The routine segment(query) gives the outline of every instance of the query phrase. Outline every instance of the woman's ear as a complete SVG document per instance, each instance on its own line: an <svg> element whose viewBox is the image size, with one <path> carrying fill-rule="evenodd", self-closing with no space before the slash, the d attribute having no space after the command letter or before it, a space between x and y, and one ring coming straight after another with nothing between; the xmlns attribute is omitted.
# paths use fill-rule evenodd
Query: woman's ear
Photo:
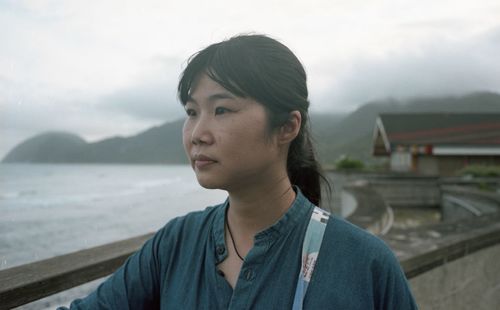
<svg viewBox="0 0 500 310"><path fill-rule="evenodd" d="M296 138L300 131L301 127L301 113L295 109L294 111L290 112L288 120L281 126L279 134L279 143L282 144L290 143Z"/></svg>

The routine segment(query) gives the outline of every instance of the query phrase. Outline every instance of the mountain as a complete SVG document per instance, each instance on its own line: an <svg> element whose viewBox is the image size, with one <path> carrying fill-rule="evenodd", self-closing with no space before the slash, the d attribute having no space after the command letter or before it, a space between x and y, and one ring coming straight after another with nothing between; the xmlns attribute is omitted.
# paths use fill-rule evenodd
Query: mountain
<svg viewBox="0 0 500 310"><path fill-rule="evenodd" d="M487 113L489 112L500 113L500 94L489 92L478 92L462 96L434 97L425 97L402 101L391 99L381 100L370 102L362 106L339 122L335 124L331 124L323 133L319 133L317 137L318 142L318 152L322 162L333 163L336 159L342 155L347 155L364 161L373 162L378 161L371 155L372 137L376 118L381 113Z"/></svg>
<svg viewBox="0 0 500 310"><path fill-rule="evenodd" d="M79 156L79 162L106 163L134 163L138 164L155 163L172 163L170 164L188 163L183 149L182 140L182 132L183 120L173 122L154 127L136 135L131 137L115 137L89 144Z"/></svg>
<svg viewBox="0 0 500 310"><path fill-rule="evenodd" d="M12 149L2 161L7 163L16 162L41 163L133 163L137 164L164 163L188 163L183 148L181 135L183 122L179 120L149 129L132 137L114 137L89 144L75 134L51 132L41 134L27 140Z"/></svg>
<svg viewBox="0 0 500 310"><path fill-rule="evenodd" d="M18 145L6 155L2 162L37 162L41 163L56 162L73 162L78 151L84 149L87 144L81 137L70 133L62 132L47 132L28 139Z"/></svg>
<svg viewBox="0 0 500 310"><path fill-rule="evenodd" d="M89 144L81 138L73 134L57 132L51 132L38 135L23 142L9 152L2 162L85 163L187 163L182 144L182 120L173 122L154 127L131 137L114 137ZM317 144L319 158L323 163L332 164L342 155L347 155L364 161L374 163L378 161L371 154L372 138L376 117L381 113L467 112L474 113L500 112L500 94L488 92L481 92L458 97L420 98L403 101L391 99L369 102L348 115L330 114L312 114L310 118L313 137Z"/></svg>

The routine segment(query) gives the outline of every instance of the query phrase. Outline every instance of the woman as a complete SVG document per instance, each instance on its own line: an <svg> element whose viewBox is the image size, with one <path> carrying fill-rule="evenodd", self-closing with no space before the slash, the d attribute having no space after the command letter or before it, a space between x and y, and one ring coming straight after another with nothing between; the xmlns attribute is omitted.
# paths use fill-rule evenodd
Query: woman
<svg viewBox="0 0 500 310"><path fill-rule="evenodd" d="M415 304L404 275L392 252L377 238L336 217L331 216L315 207L321 202L320 173L311 142L308 124L308 95L305 72L300 62L286 46L268 37L260 35L242 35L210 46L193 56L184 71L178 86L179 96L187 114L183 130L184 147L201 187L227 190L229 198L222 204L172 220L163 228L93 293L86 298L72 303L71 309L337 309L416 309Z"/></svg>

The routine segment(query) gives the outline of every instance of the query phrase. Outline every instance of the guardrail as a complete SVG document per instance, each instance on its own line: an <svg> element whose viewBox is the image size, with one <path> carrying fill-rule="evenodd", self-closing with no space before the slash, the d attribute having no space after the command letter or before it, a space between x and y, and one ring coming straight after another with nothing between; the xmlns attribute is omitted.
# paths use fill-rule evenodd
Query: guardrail
<svg viewBox="0 0 500 310"><path fill-rule="evenodd" d="M153 235L148 234L142 236L108 244L52 258L0 271L0 309L8 309L25 304L110 274L123 264L125 259L140 248L145 241ZM403 257L400 261L406 275L410 279L437 267L480 250L500 243L500 221L487 227L481 227L479 232L465 234L454 243L443 245L437 248L421 252L417 255Z"/></svg>
<svg viewBox="0 0 500 310"><path fill-rule="evenodd" d="M153 234L147 234L141 236L96 247L28 264L7 269L0 271L0 309L10 309L54 294L91 281L113 273L118 267L122 265L126 258L139 249L146 240L150 238Z"/></svg>
<svg viewBox="0 0 500 310"><path fill-rule="evenodd" d="M112 273L124 262L126 258L139 249L146 240L150 238L153 234L147 234L141 236L96 247L0 271L0 310L13 308L103 277ZM482 217L467 221L437 226L436 230L458 232L437 240L431 240L416 247L406 240L391 239L391 234L383 237L399 254L400 262L408 279L418 276L430 270L466 256L477 251L500 244L500 212L486 217ZM349 190L361 201L367 203L371 201L367 196L370 191L357 188Z"/></svg>

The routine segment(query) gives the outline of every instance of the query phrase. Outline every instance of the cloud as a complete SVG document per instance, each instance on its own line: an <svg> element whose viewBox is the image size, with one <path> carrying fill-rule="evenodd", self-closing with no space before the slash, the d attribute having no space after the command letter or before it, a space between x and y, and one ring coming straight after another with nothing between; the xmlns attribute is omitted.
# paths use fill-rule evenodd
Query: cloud
<svg viewBox="0 0 500 310"><path fill-rule="evenodd" d="M435 41L426 44L416 49L402 49L397 52L390 53L382 57L353 60L353 65L338 74L331 82L330 87L326 89L315 98L320 104L320 108L334 110L351 110L355 107L372 100L390 97L401 99L413 97L424 96L458 95L480 90L486 90L500 92L500 67L498 63L498 56L500 52L500 26L481 34L460 41L446 40Z"/></svg>
<svg viewBox="0 0 500 310"><path fill-rule="evenodd" d="M0 1L0 94L0 134L10 139L0 139L0 156L7 140L14 141L47 130L65 130L75 132L90 140L118 134L127 135L183 115L183 111L176 99L175 87L185 60L196 50L237 33L252 31L267 33L283 41L303 60L310 77L310 91L314 109L351 110L361 103L376 98L391 96L401 97L426 94L463 92L470 88L498 89L499 72L496 57L500 31L459 41L454 41L498 24L499 9L498 0L485 0L480 3L455 1L451 11L449 4L429 0L412 4L399 1L337 1L317 0L312 3L296 1L285 7L278 1L257 0L251 3L235 5L228 1L194 5L190 2L144 1L139 3L118 1L93 1L79 2L55 0ZM229 18L212 18L223 11Z"/></svg>
<svg viewBox="0 0 500 310"><path fill-rule="evenodd" d="M134 82L111 93L102 97L100 100L99 108L107 112L115 112L124 114L142 120L162 121L178 119L184 115L184 111L178 102L176 90L178 78L181 71L180 65L182 60L172 57L154 56L148 62L146 66L146 71L138 76Z"/></svg>
<svg viewBox="0 0 500 310"><path fill-rule="evenodd" d="M157 55L149 58L141 63L141 70L132 77L130 82L114 91L109 93L87 92L85 90L73 89L56 94L49 89L45 90L39 85L28 83L20 83L0 74L0 131L2 135L8 137L0 140L0 158L21 141L38 133L55 130L72 132L92 141L115 135L131 135L156 125L183 117L185 113L176 98L176 89L178 77L181 71L182 61L175 57Z"/></svg>
<svg viewBox="0 0 500 310"><path fill-rule="evenodd" d="M131 83L111 93L103 95L93 93L87 94L83 91L73 90L62 92L56 95L52 91L45 92L31 84L24 85L0 75L0 131L5 138L0 140L0 158L21 141L38 133L55 130L72 132L81 136L89 141L93 141L115 135L133 135L154 125L158 125L170 120L177 119L185 115L182 107L177 103L175 90L177 77L180 71L180 61L163 57L156 57L144 64L142 73L136 76L135 83Z"/></svg>

